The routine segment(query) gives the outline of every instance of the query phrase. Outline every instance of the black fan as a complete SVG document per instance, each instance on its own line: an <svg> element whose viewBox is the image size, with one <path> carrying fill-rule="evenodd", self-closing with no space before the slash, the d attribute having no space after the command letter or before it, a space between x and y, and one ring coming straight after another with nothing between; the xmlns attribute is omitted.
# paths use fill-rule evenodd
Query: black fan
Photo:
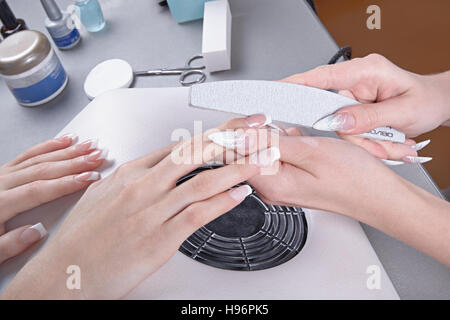
<svg viewBox="0 0 450 320"><path fill-rule="evenodd" d="M305 244L307 236L307 222L302 208L269 205L264 203L254 191L240 205L196 231L180 246L179 251L193 259L208 265L224 269L253 271L267 269L281 264L291 259L299 253ZM192 172L179 180L179 185L205 170L214 169L220 166L206 166Z"/></svg>

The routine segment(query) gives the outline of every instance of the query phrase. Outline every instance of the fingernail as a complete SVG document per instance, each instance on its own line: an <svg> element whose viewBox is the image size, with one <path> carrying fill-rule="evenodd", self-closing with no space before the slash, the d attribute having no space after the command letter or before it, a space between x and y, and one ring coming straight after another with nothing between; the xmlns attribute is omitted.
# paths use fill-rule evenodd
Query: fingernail
<svg viewBox="0 0 450 320"><path fill-rule="evenodd" d="M421 150L422 149L428 145L431 141L430 139L423 141L412 146L411 147L411 148L416 150L417 151Z"/></svg>
<svg viewBox="0 0 450 320"><path fill-rule="evenodd" d="M223 131L215 132L209 135L208 134L208 139L219 145L229 149L234 149L236 148L245 146L246 137L251 137L243 132L236 131L232 131L228 130L229 131ZM250 145L252 139L249 139L249 143Z"/></svg>
<svg viewBox="0 0 450 320"><path fill-rule="evenodd" d="M71 143L73 143L77 140L78 136L74 134L66 134L62 136L56 139L59 139L57 140L63 141L70 140Z"/></svg>
<svg viewBox="0 0 450 320"><path fill-rule="evenodd" d="M432 160L432 157L428 157L412 156L406 156L402 158L403 160L404 161L410 163L425 163Z"/></svg>
<svg viewBox="0 0 450 320"><path fill-rule="evenodd" d="M255 164L262 167L268 167L272 165L276 160L280 159L280 152L279 148L275 147L271 147L269 148L261 151L257 153L252 154L250 158L250 162L251 164Z"/></svg>
<svg viewBox="0 0 450 320"><path fill-rule="evenodd" d="M243 200L254 191L252 189L249 185L241 185L243 186L236 187L229 191L230 196L236 201L239 202Z"/></svg>
<svg viewBox="0 0 450 320"><path fill-rule="evenodd" d="M345 112L333 114L321 119L315 123L314 122L313 128L317 130L328 131L337 131L348 130L352 129L355 125L355 119L352 114Z"/></svg>
<svg viewBox="0 0 450 320"><path fill-rule="evenodd" d="M92 162L106 159L108 153L108 149L103 149L105 150L97 150L93 152L86 156L86 161L88 162Z"/></svg>
<svg viewBox="0 0 450 320"><path fill-rule="evenodd" d="M100 173L98 172L92 171L94 172L87 172L80 174L75 177L75 181L76 180L83 182L90 181L95 181L100 179Z"/></svg>
<svg viewBox="0 0 450 320"><path fill-rule="evenodd" d="M272 121L272 119L270 115L262 114L256 114L248 117L245 120L249 128L250 127L262 127L267 125L271 123Z"/></svg>
<svg viewBox="0 0 450 320"><path fill-rule="evenodd" d="M205 162L206 167L207 166L211 166L218 165L223 166L225 163L222 161L215 159L214 160L210 160Z"/></svg>
<svg viewBox="0 0 450 320"><path fill-rule="evenodd" d="M32 244L46 236L48 234L46 229L45 228L41 222L30 227L24 231L22 232L21 237L20 235L22 241L26 244Z"/></svg>
<svg viewBox="0 0 450 320"><path fill-rule="evenodd" d="M380 159L381 161L387 165L392 166L397 165L401 165L406 163L402 161L389 160L385 159L384 159Z"/></svg>
<svg viewBox="0 0 450 320"><path fill-rule="evenodd" d="M280 132L286 135L288 135L287 131L284 129L272 123L268 124L268 126L272 128L273 129L274 129L278 132Z"/></svg>
<svg viewBox="0 0 450 320"><path fill-rule="evenodd" d="M98 144L98 139L92 139L85 141L81 143L76 146L79 150L84 151L94 150L97 148Z"/></svg>

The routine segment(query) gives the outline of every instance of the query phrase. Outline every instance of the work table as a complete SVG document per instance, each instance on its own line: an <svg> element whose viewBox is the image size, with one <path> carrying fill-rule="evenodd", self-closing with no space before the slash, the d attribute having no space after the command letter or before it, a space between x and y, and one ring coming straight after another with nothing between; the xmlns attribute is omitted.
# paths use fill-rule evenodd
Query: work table
<svg viewBox="0 0 450 320"><path fill-rule="evenodd" d="M0 99L1 103L0 120L0 163L5 163L30 146L53 137L90 102L83 91L83 83L87 74L97 63L112 58L120 58L129 62L136 71L165 66L174 67L182 66L188 58L200 53L202 22L198 21L182 24L175 23L168 10L158 6L156 1L133 0L133 6L128 6L129 1L110 0L101 2L107 22L106 28L97 34L82 32L82 44L69 51L56 51L69 76L69 84L63 93L51 102L39 107L25 108L18 105L4 83L0 82ZM338 47L310 8L301 0L272 1L268 0L229 0L233 17L232 38L232 70L216 73L208 77L207 81L233 79L251 79L274 80L324 64L334 55ZM448 268L407 245L368 226L362 226L401 299L448 299L450 295L450 273ZM48 36L44 26L45 14L38 1L16 0L9 3L18 17L24 18L31 29L37 29ZM439 191L425 170L419 164L394 167L397 173L430 192L439 195ZM140 77L135 80L134 87L179 87L178 76L162 77ZM73 1L62 0L58 3L64 8Z"/></svg>

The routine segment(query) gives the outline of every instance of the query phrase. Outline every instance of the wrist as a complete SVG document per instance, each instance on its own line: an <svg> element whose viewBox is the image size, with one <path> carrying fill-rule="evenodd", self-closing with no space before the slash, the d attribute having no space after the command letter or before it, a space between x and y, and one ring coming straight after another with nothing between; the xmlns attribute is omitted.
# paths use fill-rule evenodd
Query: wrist
<svg viewBox="0 0 450 320"><path fill-rule="evenodd" d="M440 115L441 123L444 123L450 120L450 70L442 73L431 75L422 76L426 84L426 89L431 93L429 97L431 100L428 102L434 104L440 109Z"/></svg>
<svg viewBox="0 0 450 320"><path fill-rule="evenodd" d="M376 167L371 170L370 178L364 179L365 183L355 186L356 188L351 194L351 201L348 202L342 213L345 215L362 222L374 226L378 226L379 222L384 220L383 215L398 207L398 199L408 193L408 188L405 180L380 162Z"/></svg>
<svg viewBox="0 0 450 320"><path fill-rule="evenodd" d="M404 235L399 234L399 226L403 227L409 223L414 224L418 213L428 213L430 210L430 204L436 197L398 175L391 170L385 167L385 172L377 171L377 177L373 177L369 187L363 191L361 187L358 192L366 195L363 199L359 198L355 204L346 210L347 215L355 219L378 229L397 238L402 239Z"/></svg>
<svg viewBox="0 0 450 320"><path fill-rule="evenodd" d="M448 214L450 207L448 202L435 196L410 182L399 177L396 185L388 190L389 194L386 198L376 202L372 202L371 207L364 211L359 220L433 257L448 266L450 266L450 234L448 227L450 224L450 217Z"/></svg>
<svg viewBox="0 0 450 320"><path fill-rule="evenodd" d="M44 299L69 300L84 299L82 290L69 288L67 284L71 274L66 273L67 268L60 263L61 259L55 259L48 255L49 251L45 249L26 264L15 277L3 293L0 299Z"/></svg>

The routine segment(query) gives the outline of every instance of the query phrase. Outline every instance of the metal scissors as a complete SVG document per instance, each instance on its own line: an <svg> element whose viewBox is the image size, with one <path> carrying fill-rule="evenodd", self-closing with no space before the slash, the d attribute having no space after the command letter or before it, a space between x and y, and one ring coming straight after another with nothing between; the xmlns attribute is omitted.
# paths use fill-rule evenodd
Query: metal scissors
<svg viewBox="0 0 450 320"><path fill-rule="evenodd" d="M151 70L134 72L134 76L147 76L170 75L180 75L179 80L180 84L184 86L191 86L191 85L204 82L206 79L206 74L202 70L206 69L204 65L200 66L191 66L192 62L196 60L203 59L203 55L196 55L187 60L185 66L177 68L163 68ZM194 79L190 81L186 79L190 77Z"/></svg>

